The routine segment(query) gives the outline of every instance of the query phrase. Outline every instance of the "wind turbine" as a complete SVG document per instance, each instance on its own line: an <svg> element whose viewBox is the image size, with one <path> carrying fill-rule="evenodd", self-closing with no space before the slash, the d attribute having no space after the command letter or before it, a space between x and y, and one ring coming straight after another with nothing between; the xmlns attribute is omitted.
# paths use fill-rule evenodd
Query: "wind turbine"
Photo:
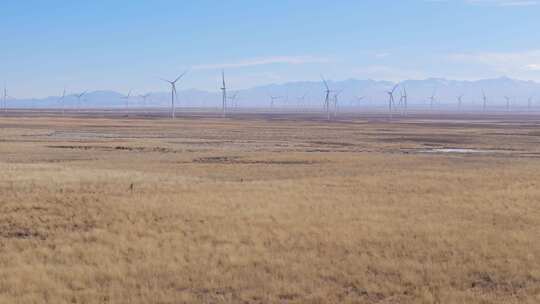
<svg viewBox="0 0 540 304"><path fill-rule="evenodd" d="M289 105L289 93L287 92L283 98L283 105L286 107L290 106Z"/></svg>
<svg viewBox="0 0 540 304"><path fill-rule="evenodd" d="M327 113L327 120L330 120L330 94L334 91L330 90L330 89L328 84L324 77L324 76L321 75L321 78L323 82L326 89L325 92L325 97L324 106Z"/></svg>
<svg viewBox="0 0 540 304"><path fill-rule="evenodd" d="M228 98L230 101L231 106L234 108L238 107L237 106L236 101L238 96L238 92L235 92L230 96Z"/></svg>
<svg viewBox="0 0 540 304"><path fill-rule="evenodd" d="M484 90L482 90L483 106L483 111L485 112L487 108L487 103L488 99L486 95Z"/></svg>
<svg viewBox="0 0 540 304"><path fill-rule="evenodd" d="M175 119L176 115L175 114L175 101L177 94L176 86L177 82L181 80L185 75L188 71L186 70L185 72L178 76L175 80L172 81L165 79L162 78L160 79L170 84L171 86L171 118L174 119Z"/></svg>
<svg viewBox="0 0 540 304"><path fill-rule="evenodd" d="M397 107L400 107L401 109L403 102L404 95L403 97L403 92L401 89L400 93L400 97L397 103Z"/></svg>
<svg viewBox="0 0 540 304"><path fill-rule="evenodd" d="M458 108L460 112L462 108L462 102L464 95L465 94L460 94L462 95L457 96L458 104Z"/></svg>
<svg viewBox="0 0 540 304"><path fill-rule="evenodd" d="M338 98L341 94L343 91L344 90L340 90L336 92L335 93L333 97L334 101L334 110L333 117L335 118L337 115L339 105L338 102Z"/></svg>
<svg viewBox="0 0 540 304"><path fill-rule="evenodd" d="M85 91L83 92L75 95L77 99L77 108L79 112L80 110L80 105L81 105L80 101L83 96L86 95L87 91Z"/></svg>
<svg viewBox="0 0 540 304"><path fill-rule="evenodd" d="M129 112L129 100L131 96L132 90L130 90L127 95L123 96L122 99L125 99L126 103L125 105L126 107L126 111Z"/></svg>
<svg viewBox="0 0 540 304"><path fill-rule="evenodd" d="M3 97L2 95L3 103L3 111L6 112L7 112L7 100L8 96L7 91L7 87L4 83Z"/></svg>
<svg viewBox="0 0 540 304"><path fill-rule="evenodd" d="M65 100L66 90L64 87L63 92L61 96L58 100L59 103L61 103L62 111L62 116L64 116L65 112Z"/></svg>
<svg viewBox="0 0 540 304"><path fill-rule="evenodd" d="M225 78L225 74L223 69L222 71L222 87L220 88L222 91L222 117L224 117L226 116L227 98L227 92Z"/></svg>
<svg viewBox="0 0 540 304"><path fill-rule="evenodd" d="M430 108L432 109L434 105L434 104L436 101L436 90L435 88L432 94L429 99L430 99Z"/></svg>
<svg viewBox="0 0 540 304"><path fill-rule="evenodd" d="M307 91L305 94L299 97L297 97L297 102L299 107L304 108L305 106L305 100L308 94Z"/></svg>
<svg viewBox="0 0 540 304"><path fill-rule="evenodd" d="M365 98L365 96L356 96L350 101L350 105L352 108L359 107L361 103Z"/></svg>
<svg viewBox="0 0 540 304"><path fill-rule="evenodd" d="M408 96L406 88L405 89L404 85L401 94L400 103L402 103L403 109L403 114L406 115L408 110Z"/></svg>
<svg viewBox="0 0 540 304"><path fill-rule="evenodd" d="M149 93L145 94L140 94L139 97L143 99L143 107L147 108L146 107L146 104L147 106L146 102L148 98L151 94Z"/></svg>
<svg viewBox="0 0 540 304"><path fill-rule="evenodd" d="M270 95L271 102L270 107L273 108L274 106L275 101L281 99L282 97L283 96L278 96Z"/></svg>
<svg viewBox="0 0 540 304"><path fill-rule="evenodd" d="M389 108L389 113L390 119L392 118L393 114L393 106L395 102L394 97L394 93L397 88L398 88L399 84L396 84L392 89L391 91L387 91L387 93L389 96L388 106Z"/></svg>
<svg viewBox="0 0 540 304"><path fill-rule="evenodd" d="M3 106L3 111L6 112L7 112L7 104L8 98L14 100L12 99L16 99L14 97L9 95L8 92L7 87L4 83L3 96L2 94Z"/></svg>
<svg viewBox="0 0 540 304"><path fill-rule="evenodd" d="M507 111L510 111L511 102L511 98L507 96L504 96L504 97L506 100L506 107Z"/></svg>

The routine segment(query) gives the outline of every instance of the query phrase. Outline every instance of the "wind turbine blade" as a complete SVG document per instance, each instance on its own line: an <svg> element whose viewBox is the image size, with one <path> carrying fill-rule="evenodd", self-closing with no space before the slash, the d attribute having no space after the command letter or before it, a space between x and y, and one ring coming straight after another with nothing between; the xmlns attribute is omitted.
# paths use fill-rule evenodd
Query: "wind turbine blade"
<svg viewBox="0 0 540 304"><path fill-rule="evenodd" d="M176 78L173 82L175 83L177 82L185 76L188 72L188 70L186 70L186 71Z"/></svg>
<svg viewBox="0 0 540 304"><path fill-rule="evenodd" d="M321 78L327 90L330 91L329 85L328 84L326 80L322 74L321 77Z"/></svg>

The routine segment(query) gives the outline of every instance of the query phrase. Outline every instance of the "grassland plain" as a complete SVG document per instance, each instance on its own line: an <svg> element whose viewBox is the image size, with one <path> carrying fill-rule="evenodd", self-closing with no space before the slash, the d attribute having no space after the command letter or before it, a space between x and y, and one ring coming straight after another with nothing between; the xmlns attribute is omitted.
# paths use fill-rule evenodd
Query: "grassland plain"
<svg viewBox="0 0 540 304"><path fill-rule="evenodd" d="M413 118L391 122L361 117L330 123L312 119L246 116L227 119L182 117L175 121L138 119L34 117L0 118L0 303L540 303L540 123L536 120L469 119L464 120ZM438 148L482 149L482 153L436 153Z"/></svg>

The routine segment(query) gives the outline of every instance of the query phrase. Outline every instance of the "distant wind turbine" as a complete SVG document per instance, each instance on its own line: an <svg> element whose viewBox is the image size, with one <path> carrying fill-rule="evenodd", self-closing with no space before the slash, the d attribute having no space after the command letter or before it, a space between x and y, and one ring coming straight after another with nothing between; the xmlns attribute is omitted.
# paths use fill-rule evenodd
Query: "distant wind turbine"
<svg viewBox="0 0 540 304"><path fill-rule="evenodd" d="M228 98L230 101L231 106L236 109L237 105L238 92L234 92L233 94L228 97Z"/></svg>
<svg viewBox="0 0 540 304"><path fill-rule="evenodd" d="M227 91L225 79L225 74L223 69L222 71L222 87L220 88L222 92L222 117L225 117L226 115L227 101Z"/></svg>
<svg viewBox="0 0 540 304"><path fill-rule="evenodd" d="M511 98L507 96L504 96L504 97L506 101L506 110L509 111L510 111L511 103Z"/></svg>
<svg viewBox="0 0 540 304"><path fill-rule="evenodd" d="M149 98L151 94L149 93L145 94L142 94L138 96L143 99L143 107L145 107L146 109L147 103L148 96Z"/></svg>
<svg viewBox="0 0 540 304"><path fill-rule="evenodd" d="M122 97L122 99L126 99L125 100L126 111L129 112L129 101L131 97L132 90L129 90L128 94Z"/></svg>
<svg viewBox="0 0 540 304"><path fill-rule="evenodd" d="M458 108L461 112L462 106L462 105L464 94L460 94L462 95L457 96L458 104Z"/></svg>
<svg viewBox="0 0 540 304"><path fill-rule="evenodd" d="M305 108L306 104L305 105L305 100L308 94L307 92L302 95L303 96L297 97L297 103L299 107L304 108Z"/></svg>
<svg viewBox="0 0 540 304"><path fill-rule="evenodd" d="M324 105L327 115L327 120L329 120L331 119L330 114L330 95L333 91L330 88L328 84L328 83L324 77L324 76L321 75L321 78L325 87L325 98Z"/></svg>
<svg viewBox="0 0 540 304"><path fill-rule="evenodd" d="M80 101L83 96L86 95L87 91L85 91L83 92L75 95L77 99L77 109L79 112L81 107L81 103Z"/></svg>
<svg viewBox="0 0 540 304"><path fill-rule="evenodd" d="M271 102L270 107L273 108L276 100L282 99L283 98L282 96L278 96L270 95Z"/></svg>
<svg viewBox="0 0 540 304"><path fill-rule="evenodd" d="M392 118L393 114L393 107L395 102L394 97L394 93L397 88L398 88L399 84L396 84L392 89L391 91L387 91L387 93L389 96L388 104L389 114L390 119Z"/></svg>
<svg viewBox="0 0 540 304"><path fill-rule="evenodd" d="M62 115L63 117L65 113L65 100L66 94L66 90L64 87L63 92L61 96L58 100L58 101L61 105L61 109Z"/></svg>
<svg viewBox="0 0 540 304"><path fill-rule="evenodd" d="M436 101L436 90L435 88L432 94L429 99L430 99L430 108L432 109Z"/></svg>
<svg viewBox="0 0 540 304"><path fill-rule="evenodd" d="M408 96L406 88L403 85L402 91L399 93L401 94L399 103L402 108L402 115L406 115L407 114L408 106Z"/></svg>
<svg viewBox="0 0 540 304"><path fill-rule="evenodd" d="M487 105L488 99L486 95L484 90L482 90L483 106L483 111L485 112L487 108Z"/></svg>
<svg viewBox="0 0 540 304"><path fill-rule="evenodd" d="M339 104L338 99L341 94L343 91L344 90L340 90L336 92L335 93L333 97L334 101L334 111L333 113L334 119L337 115L337 113L339 109Z"/></svg>
<svg viewBox="0 0 540 304"><path fill-rule="evenodd" d="M355 96L350 102L350 106L351 108L358 107L362 104L360 103L366 98L363 96Z"/></svg>
<svg viewBox="0 0 540 304"><path fill-rule="evenodd" d="M8 99L14 100L16 98L14 97L9 95L8 92L7 86L4 84L3 94L2 95L3 107L3 111L6 112L7 112L7 105Z"/></svg>
<svg viewBox="0 0 540 304"><path fill-rule="evenodd" d="M180 75L174 80L169 80L161 78L161 80L162 80L170 84L171 86L171 118L174 119L176 118L175 111L175 100L177 95L177 91L176 86L177 82L181 80L185 75L188 71L186 71Z"/></svg>
<svg viewBox="0 0 540 304"><path fill-rule="evenodd" d="M3 96L2 95L3 103L3 111L6 112L7 112L7 102L8 94L7 87L4 83Z"/></svg>

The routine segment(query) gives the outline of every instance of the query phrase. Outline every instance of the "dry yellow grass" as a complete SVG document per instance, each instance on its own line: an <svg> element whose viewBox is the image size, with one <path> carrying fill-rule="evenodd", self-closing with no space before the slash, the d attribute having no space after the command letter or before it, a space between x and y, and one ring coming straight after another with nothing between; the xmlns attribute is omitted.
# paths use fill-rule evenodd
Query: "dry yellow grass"
<svg viewBox="0 0 540 304"><path fill-rule="evenodd" d="M416 120L391 123L358 121L330 124L306 120L283 121L248 118L242 120L180 119L176 121L49 118L0 118L0 303L540 303L540 134L535 123L440 123ZM419 153L430 147L500 149L493 153L468 155Z"/></svg>

